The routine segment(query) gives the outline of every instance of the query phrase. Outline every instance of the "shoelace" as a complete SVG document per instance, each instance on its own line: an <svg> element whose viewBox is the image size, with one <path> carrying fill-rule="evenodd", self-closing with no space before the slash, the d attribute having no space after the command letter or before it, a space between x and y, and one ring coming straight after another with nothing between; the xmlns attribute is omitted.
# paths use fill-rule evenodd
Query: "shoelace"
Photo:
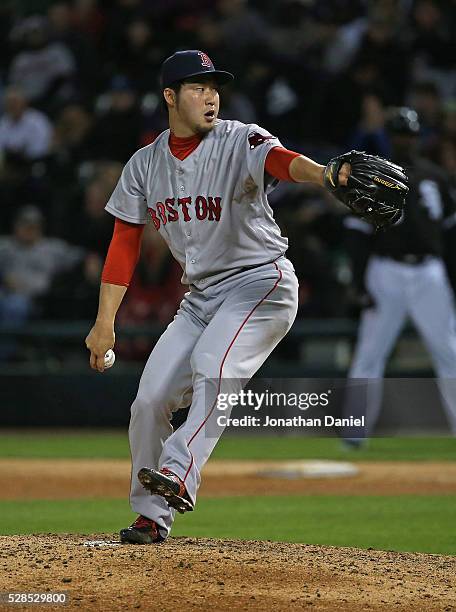
<svg viewBox="0 0 456 612"><path fill-rule="evenodd" d="M182 497L184 496L186 492L186 488L182 480L175 474L167 468L163 468L159 471L167 476L171 478L176 482L179 484L180 488L179 492L179 496Z"/></svg>
<svg viewBox="0 0 456 612"><path fill-rule="evenodd" d="M136 528L151 528L153 532L157 531L157 529L156 522L141 515L140 514L135 521L132 526Z"/></svg>

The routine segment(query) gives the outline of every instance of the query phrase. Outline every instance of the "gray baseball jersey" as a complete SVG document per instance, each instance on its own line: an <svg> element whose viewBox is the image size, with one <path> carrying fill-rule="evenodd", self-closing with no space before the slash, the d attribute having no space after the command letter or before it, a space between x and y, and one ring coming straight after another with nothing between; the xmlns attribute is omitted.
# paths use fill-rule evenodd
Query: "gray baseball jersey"
<svg viewBox="0 0 456 612"><path fill-rule="evenodd" d="M268 151L281 144L279 140L255 124L247 125L237 121L218 120L216 126L203 139L196 150L182 161L172 155L168 143L170 133L167 129L151 144L137 151L128 162L106 208L113 215L127 222L144 224L151 218L155 227L167 242L172 253L183 268L182 282L202 288L213 284L243 268L273 261L285 253L288 245L274 219L266 195L278 182L264 176L264 164Z"/></svg>
<svg viewBox="0 0 456 612"><path fill-rule="evenodd" d="M281 144L278 140L256 125L246 125L236 121L219 121L183 162L174 157L169 148L169 130L165 131L154 143L138 151L126 165L118 184L106 207L108 211L124 221L145 224L150 217L184 271L182 282L190 284L190 290L185 296L176 315L155 346L146 364L131 411L129 436L132 460L131 503L133 511L156 521L163 536L168 534L174 519L174 512L163 497L151 494L141 486L136 474L142 467L167 468L180 477L191 500L195 503L202 468L209 457L223 428L218 426L216 436L206 436L206 426L217 422L216 404L218 393L238 392L254 374L291 327L297 311L298 283L291 263L284 255L288 245L274 220L266 195L274 186L274 178L265 176L264 163L270 149ZM170 412L191 404L186 422L173 433L170 423Z"/></svg>

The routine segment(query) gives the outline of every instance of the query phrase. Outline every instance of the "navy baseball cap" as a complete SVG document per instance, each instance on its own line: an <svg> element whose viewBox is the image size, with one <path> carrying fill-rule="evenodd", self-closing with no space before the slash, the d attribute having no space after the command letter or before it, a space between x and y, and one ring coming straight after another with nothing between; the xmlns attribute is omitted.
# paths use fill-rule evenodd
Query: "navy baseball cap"
<svg viewBox="0 0 456 612"><path fill-rule="evenodd" d="M215 69L213 63L206 53L198 50L186 50L176 52L165 60L162 65L160 78L162 89L168 87L173 83L181 81L191 77L195 77L201 75L209 75L215 79L221 85L233 80L234 76L228 72Z"/></svg>

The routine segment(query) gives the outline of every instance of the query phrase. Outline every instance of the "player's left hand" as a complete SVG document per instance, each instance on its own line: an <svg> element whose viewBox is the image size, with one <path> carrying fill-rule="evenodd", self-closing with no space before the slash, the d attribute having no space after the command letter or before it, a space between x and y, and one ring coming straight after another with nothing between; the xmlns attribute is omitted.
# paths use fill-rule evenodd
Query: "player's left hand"
<svg viewBox="0 0 456 612"><path fill-rule="evenodd" d="M349 163L345 162L346 163L343 163L339 171L338 175L338 179L339 185L344 186L346 186L351 172L351 166Z"/></svg>
<svg viewBox="0 0 456 612"><path fill-rule="evenodd" d="M408 192L408 179L404 172L403 168L381 157L354 150L331 159L324 170L323 179L326 187L357 216L374 225L376 229L395 224L402 216L406 197Z"/></svg>

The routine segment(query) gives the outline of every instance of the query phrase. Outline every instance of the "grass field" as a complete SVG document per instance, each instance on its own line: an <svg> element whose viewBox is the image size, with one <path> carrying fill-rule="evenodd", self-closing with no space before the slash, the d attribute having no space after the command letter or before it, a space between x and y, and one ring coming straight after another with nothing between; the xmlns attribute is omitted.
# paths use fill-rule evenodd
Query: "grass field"
<svg viewBox="0 0 456 612"><path fill-rule="evenodd" d="M403 551L456 554L456 533L454 526L456 495L409 495L373 496L316 495L308 496L200 498L195 512L177 518L172 535L286 541ZM341 450L337 439L293 438L233 438L225 437L216 448L214 459L329 459L391 461L456 461L456 440L447 438L394 438L373 440L366 450L348 453ZM0 534L65 532L82 533L113 532L130 523L133 517L126 499L112 499L0 501ZM3 432L0 436L0 457L9 458L129 458L126 433L111 433L57 432L53 434L11 433Z"/></svg>
<svg viewBox="0 0 456 612"><path fill-rule="evenodd" d="M361 497L329 496L246 498L232 497L201 499L195 512L177 517L173 530L173 535L238 539L287 541L313 544L448 554L456 555L456 536L454 525L455 496L398 496L392 497L370 496ZM117 532L120 527L129 525L133 518L126 499L92 500L62 500L0 501L0 531L1 535L36 533L102 533Z"/></svg>
<svg viewBox="0 0 456 612"><path fill-rule="evenodd" d="M400 437L396 438L378 438L371 440L367 448L349 453L341 448L338 438L268 437L233 437L225 436L219 442L212 456L215 459L273 460L288 459L326 459L360 461L456 461L456 439L443 437L431 438ZM16 433L0 432L0 457L35 458L129 458L128 440L126 432L56 432L54 433Z"/></svg>

